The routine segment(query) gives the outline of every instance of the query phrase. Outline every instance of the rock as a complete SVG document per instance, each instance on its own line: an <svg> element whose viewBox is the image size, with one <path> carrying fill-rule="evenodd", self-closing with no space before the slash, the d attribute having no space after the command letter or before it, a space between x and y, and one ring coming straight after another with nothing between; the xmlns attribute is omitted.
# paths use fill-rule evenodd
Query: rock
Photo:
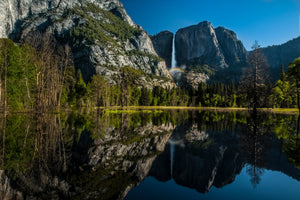
<svg viewBox="0 0 300 200"><path fill-rule="evenodd" d="M155 50L157 52L158 56L164 59L166 63L168 69L172 68L171 67L172 57L172 53L173 39L174 35L172 32L168 31L163 31L154 36L150 36Z"/></svg>
<svg viewBox="0 0 300 200"><path fill-rule="evenodd" d="M205 21L200 23L196 25L185 28L179 29L176 34L175 41L176 55L177 65L180 66L184 65L187 66L198 65L202 65L206 64L216 69L228 68L228 64L225 62L225 58L222 52L216 34L210 22Z"/></svg>
<svg viewBox="0 0 300 200"><path fill-rule="evenodd" d="M180 77L179 81L176 73L175 82L185 86L186 84L190 87L197 89L199 82L207 82L208 80L225 82L229 83L233 80L235 83L241 73L241 68L245 66L247 54L247 52L243 45L234 32L223 27L214 28L210 22L205 21L196 25L184 28L177 31L176 36L176 44L175 42L177 64L180 68L185 69L187 73ZM230 74L230 78L226 78L227 74Z"/></svg>
<svg viewBox="0 0 300 200"><path fill-rule="evenodd" d="M71 8L75 6L79 6L83 4L83 1L77 0L38 0L40 1L32 0L2 0L0 3L0 20L2 24L0 27L0 38L5 38L9 36L9 35L14 29L16 22L25 18L28 17L47 12L48 11L62 12L66 9ZM92 3L103 9L114 12L113 13L117 16L131 25L136 26L129 16L127 14L121 2L117 0L87 0L87 2Z"/></svg>
<svg viewBox="0 0 300 200"><path fill-rule="evenodd" d="M81 70L84 80L89 81L94 74L99 73L106 77L107 81L112 84L120 84L120 68L127 66L143 71L141 79L148 80L140 82L143 86L151 89L157 81L152 81L150 77L154 75L157 79L166 80L162 83L160 80L160 86L167 88L172 88L176 87L167 69L164 61L159 58L155 51L151 40L147 33L139 26L134 23L125 11L121 2L117 0L89 0L85 1L77 0L43 0L39 1L31 0L5 0L0 3L0 21L3 22L0 26L0 37L9 37L18 42L24 41L37 32L48 33L55 36L58 41L70 44L73 53L74 63L77 68ZM88 26L93 23L93 27Z"/></svg>
<svg viewBox="0 0 300 200"><path fill-rule="evenodd" d="M215 29L216 35L226 62L228 65L233 67L245 62L247 56L247 52L241 41L237 39L237 37L235 33L234 32L223 27L219 27Z"/></svg>
<svg viewBox="0 0 300 200"><path fill-rule="evenodd" d="M195 89L199 89L198 88L199 83L203 82L207 82L209 80L209 76L207 74L203 73L193 73L192 71L185 74L186 76L187 84Z"/></svg>

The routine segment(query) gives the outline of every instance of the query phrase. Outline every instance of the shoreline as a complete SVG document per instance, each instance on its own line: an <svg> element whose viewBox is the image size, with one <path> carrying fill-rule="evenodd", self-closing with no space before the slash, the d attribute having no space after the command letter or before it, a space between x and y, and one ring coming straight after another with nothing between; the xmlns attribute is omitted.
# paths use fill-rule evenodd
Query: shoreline
<svg viewBox="0 0 300 200"><path fill-rule="evenodd" d="M44 113L44 114L48 113L57 114L64 112L70 112L78 110L79 111L85 110L86 111L93 111L98 109L109 112L110 111L121 111L125 112L138 111L145 111L162 110L160 111L167 110L182 110L193 111L191 110L200 111L206 111L227 112L244 112L242 111L248 112L252 110L248 108L228 107L198 107L176 106L124 106L126 107L118 106L112 106L110 107L82 107L75 110L74 110L70 108L65 108L49 111ZM299 112L298 108L257 108L257 112L262 112L274 114L290 114L295 115L299 114ZM6 114L13 113L18 113L22 114L31 113L36 113L38 114L40 112L35 112L32 110L26 110L24 111L8 111L8 113Z"/></svg>

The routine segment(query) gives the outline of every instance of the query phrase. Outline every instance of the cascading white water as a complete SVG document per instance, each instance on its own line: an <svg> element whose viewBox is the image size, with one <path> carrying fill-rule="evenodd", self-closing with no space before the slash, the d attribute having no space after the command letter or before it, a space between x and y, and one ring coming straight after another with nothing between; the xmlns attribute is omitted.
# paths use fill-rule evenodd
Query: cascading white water
<svg viewBox="0 0 300 200"><path fill-rule="evenodd" d="M174 33L172 44L172 54L171 69L172 69L177 67L176 56L175 41L175 35Z"/></svg>

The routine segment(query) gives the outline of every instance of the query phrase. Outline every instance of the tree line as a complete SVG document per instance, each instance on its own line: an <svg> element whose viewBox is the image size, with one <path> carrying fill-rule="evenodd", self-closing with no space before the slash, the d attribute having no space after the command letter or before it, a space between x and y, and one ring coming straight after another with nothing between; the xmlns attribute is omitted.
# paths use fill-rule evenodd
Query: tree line
<svg viewBox="0 0 300 200"><path fill-rule="evenodd" d="M75 68L72 62L72 53L68 45L62 45L57 42L55 38L50 35L43 35L38 33L34 33L25 39L23 45L18 45L8 39L0 39L0 111L6 113L9 111L26 111L45 112L62 108L95 107L122 106L136 106L140 105L149 106L188 106L189 99L188 94L179 89L166 90L160 87L154 87L153 91L148 88L139 86L134 82L143 72L129 67L122 67L120 70L120 81L118 85L110 85L102 75L94 75L88 83L84 81L80 70Z"/></svg>
<svg viewBox="0 0 300 200"><path fill-rule="evenodd" d="M276 83L272 85L268 78L267 63L258 44L254 44L254 49L248 57L249 66L245 68L243 75L239 84L207 83L200 83L196 89L192 88L183 88L165 89L156 85L152 88L139 85L136 81L142 72L127 66L119 69L119 85L112 85L107 82L104 76L98 74L94 75L87 84L83 79L80 70L75 68L72 62L72 53L68 45L61 45L50 35L43 35L38 33L34 33L25 39L23 45L17 45L8 39L0 39L0 110L5 113L10 110L15 111L20 111L33 110L37 112L44 112L64 108L124 106L182 106L217 107L247 107L255 109L259 107L283 107L290 108L299 107L300 102L299 91L300 67L300 57L290 64L286 73L283 66L281 67L280 78Z"/></svg>

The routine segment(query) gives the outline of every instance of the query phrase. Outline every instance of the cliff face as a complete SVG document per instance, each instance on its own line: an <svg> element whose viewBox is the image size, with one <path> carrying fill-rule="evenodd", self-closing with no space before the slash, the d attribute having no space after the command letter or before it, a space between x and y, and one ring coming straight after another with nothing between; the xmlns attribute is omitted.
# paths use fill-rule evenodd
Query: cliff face
<svg viewBox="0 0 300 200"><path fill-rule="evenodd" d="M219 27L215 29L215 31L216 35L226 62L229 66L235 66L246 61L247 52L241 41L237 39L237 37L235 33L234 32L223 27Z"/></svg>
<svg viewBox="0 0 300 200"><path fill-rule="evenodd" d="M178 66L185 69L187 73L180 77L181 80L176 80L176 82L181 82L182 85L188 85L196 89L200 82L205 82L212 78L217 79L216 81L227 81L228 78L230 83L232 79L237 79L238 74L232 73L232 71L240 71L241 66L244 66L246 60L247 52L242 43L237 37L235 33L223 27L219 27L214 29L211 23L206 21L193 26L187 27L179 30L176 34L176 57ZM230 78L226 75L229 74Z"/></svg>
<svg viewBox="0 0 300 200"><path fill-rule="evenodd" d="M219 44L217 38L216 34L210 22L203 22L196 25L181 29L177 31L176 36L175 49L176 47L176 58L178 66L184 65L188 66L189 65L200 65L207 64L217 69L229 67L225 61L225 58L222 52Z"/></svg>
<svg viewBox="0 0 300 200"><path fill-rule="evenodd" d="M85 1L77 0L70 1L64 0L43 0L39 1L31 0L5 0L0 3L0 21L3 22L0 26L0 37L9 37L18 42L26 40L37 32L42 33L49 33L55 36L58 41L69 44L72 50L75 66L81 70L84 79L88 80L96 73L102 74L111 84L117 84L120 79L120 74L119 69L124 66L128 66L136 69L142 71L144 75L137 81L141 84L149 88L158 85L168 88L172 88L176 86L173 82L164 62L158 57L154 49L150 38L146 32L139 26L135 24L127 14L121 3L117 0L89 0ZM156 77L149 81L149 75Z"/></svg>
<svg viewBox="0 0 300 200"><path fill-rule="evenodd" d="M172 53L173 39L174 35L172 32L166 31L164 31L157 34L158 35L151 36L151 38L154 48L158 55L160 57L164 59L166 63L167 67L167 68L171 68L172 57Z"/></svg>
<svg viewBox="0 0 300 200"><path fill-rule="evenodd" d="M3 22L0 28L0 37L4 38L8 37L10 33L14 30L16 22L25 18L28 17L46 12L52 10L56 12L62 12L66 9L73 8L71 7L77 6L84 5L84 1L80 0L72 0L68 1L64 0L38 0L40 1L32 0L4 0L0 2L0 21ZM108 10L114 11L117 16L121 18L132 26L136 26L123 8L122 4L117 0L89 0L85 2L90 2L103 9Z"/></svg>

